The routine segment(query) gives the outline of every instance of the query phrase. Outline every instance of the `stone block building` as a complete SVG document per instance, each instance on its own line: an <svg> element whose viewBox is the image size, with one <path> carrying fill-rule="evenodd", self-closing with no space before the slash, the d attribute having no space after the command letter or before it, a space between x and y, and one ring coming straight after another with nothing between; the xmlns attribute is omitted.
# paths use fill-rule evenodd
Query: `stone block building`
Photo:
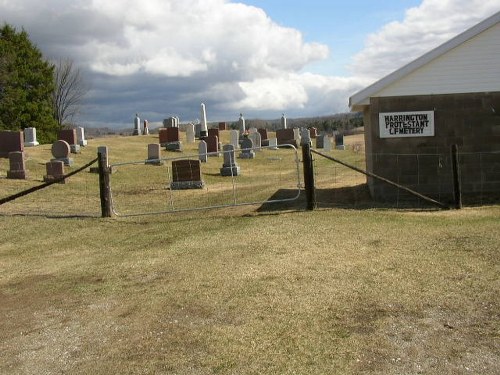
<svg viewBox="0 0 500 375"><path fill-rule="evenodd" d="M351 111L363 113L365 128L365 142L367 170L445 202L453 201L453 186L451 162L451 145L458 144L463 196L500 197L500 11L452 39L350 97L349 104ZM368 177L368 183L372 196L378 200L391 200L405 196L400 190Z"/></svg>

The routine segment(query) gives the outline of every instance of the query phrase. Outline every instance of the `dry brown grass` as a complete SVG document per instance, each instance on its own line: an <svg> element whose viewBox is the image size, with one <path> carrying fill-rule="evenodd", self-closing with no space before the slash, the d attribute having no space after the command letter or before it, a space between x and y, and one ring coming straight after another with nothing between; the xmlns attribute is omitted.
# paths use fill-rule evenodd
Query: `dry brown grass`
<svg viewBox="0 0 500 375"><path fill-rule="evenodd" d="M460 211L328 210L286 212L258 211L258 206L155 216L106 219L94 217L53 218L42 215L12 215L7 205L1 207L2 240L0 247L0 373L11 374L347 374L499 374L499 227L500 207L468 208ZM80 184L69 182L78 199L73 204L84 205L86 194L78 191ZM142 152L124 149L134 160Z"/></svg>

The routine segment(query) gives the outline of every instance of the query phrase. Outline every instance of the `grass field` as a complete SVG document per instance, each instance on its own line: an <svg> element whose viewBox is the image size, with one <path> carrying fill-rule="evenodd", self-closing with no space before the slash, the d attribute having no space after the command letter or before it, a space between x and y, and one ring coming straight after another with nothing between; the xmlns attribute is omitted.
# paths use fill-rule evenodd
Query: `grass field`
<svg viewBox="0 0 500 375"><path fill-rule="evenodd" d="M0 246L0 374L421 374L498 374L500 370L500 299L499 294L500 206L470 207L459 211L371 209L324 209L303 212L302 207L280 211L262 210L259 205L183 213L100 219L96 175L85 173L72 177L67 184L54 186L0 207L2 238ZM75 167L94 158L97 145L107 143L112 150L111 161L145 159L143 146L154 138L131 137L92 140L82 155L75 156ZM44 146L28 151L29 182L1 179L3 196L40 183L48 148ZM262 157L255 160L255 168L265 171L266 167ZM355 151L345 157L360 158Z"/></svg>

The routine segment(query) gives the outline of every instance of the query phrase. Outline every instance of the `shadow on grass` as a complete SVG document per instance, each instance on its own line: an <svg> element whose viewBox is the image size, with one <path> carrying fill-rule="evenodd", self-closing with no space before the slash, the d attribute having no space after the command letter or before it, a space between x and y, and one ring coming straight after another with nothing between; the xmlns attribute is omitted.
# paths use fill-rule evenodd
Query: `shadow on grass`
<svg viewBox="0 0 500 375"><path fill-rule="evenodd" d="M320 189L315 189L316 201L316 208L320 209L335 208L343 208L360 210L375 209L396 209L425 210L439 210L439 208L434 207L419 199L413 200L393 202L382 202L373 200L369 191L368 185L365 183L347 187ZM296 190L292 189L280 189L270 197L267 202L263 203L256 211L260 213L276 213L282 211L301 211L306 210L307 205L305 191L301 190L300 196L294 200L284 200L291 199L296 196ZM270 201L279 201L277 202L268 202Z"/></svg>

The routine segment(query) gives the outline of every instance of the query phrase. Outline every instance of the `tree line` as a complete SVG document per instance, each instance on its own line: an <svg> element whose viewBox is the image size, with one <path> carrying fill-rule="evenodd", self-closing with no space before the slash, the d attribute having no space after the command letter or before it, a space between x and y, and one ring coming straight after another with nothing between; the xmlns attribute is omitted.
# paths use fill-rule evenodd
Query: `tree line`
<svg viewBox="0 0 500 375"><path fill-rule="evenodd" d="M41 52L30 40L28 34L25 30L17 31L13 26L6 24L0 29L0 130L21 130L31 126L37 128L38 140L42 143L50 143L57 139L58 130L69 125L79 111L81 102L87 91L80 71L70 59L61 59L55 63L51 63L44 58Z"/></svg>

